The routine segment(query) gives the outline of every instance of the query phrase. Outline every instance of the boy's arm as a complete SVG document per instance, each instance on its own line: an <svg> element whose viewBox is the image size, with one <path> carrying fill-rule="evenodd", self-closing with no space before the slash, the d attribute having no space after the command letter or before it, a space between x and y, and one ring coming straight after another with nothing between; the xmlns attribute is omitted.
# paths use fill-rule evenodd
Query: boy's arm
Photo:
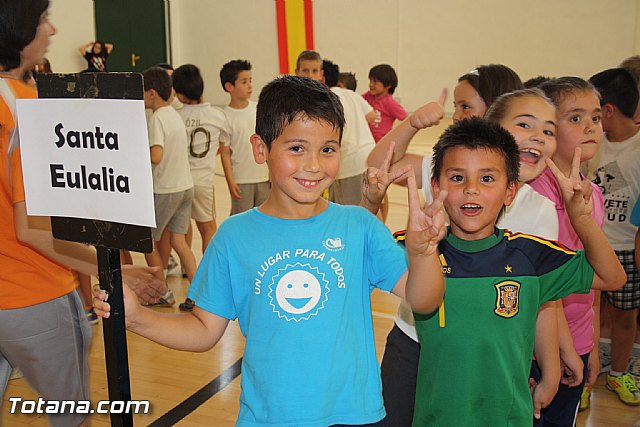
<svg viewBox="0 0 640 427"><path fill-rule="evenodd" d="M586 257L595 272L591 288L605 290L616 290L623 286L626 281L626 274L603 232L596 222L591 214L593 206L593 201L590 191L590 182L582 180L579 172L581 151L579 147L575 150L570 176L566 176L562 173L551 159L547 159L547 163L559 184L562 192L565 206L572 225L583 245Z"/></svg>
<svg viewBox="0 0 640 427"><path fill-rule="evenodd" d="M156 165L160 163L162 161L163 155L163 147L159 145L155 145L151 147L150 148L150 156L152 164Z"/></svg>
<svg viewBox="0 0 640 427"><path fill-rule="evenodd" d="M408 147L411 140L419 130L432 126L437 125L444 116L444 105L448 93L447 89L443 89L441 94L438 100L427 104L421 107L412 114L405 120L393 129L378 142L368 157L367 164L371 166L375 166L381 164L386 156L391 142L394 141L395 145L391 162L391 171L405 166L409 164L413 167L417 182L421 182L421 172L422 156L413 154L406 153Z"/></svg>
<svg viewBox="0 0 640 427"><path fill-rule="evenodd" d="M540 415L541 409L546 407L553 399L558 389L561 375L558 336L558 324L555 306L555 302L547 302L540 307L536 320L535 341L534 352L541 371L541 380L535 387L533 392L534 414L534 419L540 419Z"/></svg>
<svg viewBox="0 0 640 427"><path fill-rule="evenodd" d="M430 313L436 310L442 301L444 296L445 284L439 259L438 244L446 232L444 215L442 207L447 194L443 189L433 203L421 209L414 175L410 173L408 178L409 222L406 235L405 244L409 262L405 291L406 300L414 312L423 313Z"/></svg>
<svg viewBox="0 0 640 427"><path fill-rule="evenodd" d="M105 43L105 46L107 54L111 54L112 51L114 46L112 43Z"/></svg>
<svg viewBox="0 0 640 427"><path fill-rule="evenodd" d="M410 170L409 166L390 173L390 163L393 152L393 147L395 143L391 142L386 158L379 168L371 166L367 168L363 182L362 195L360 206L377 215L384 198L384 196L390 184L403 180L407 178Z"/></svg>
<svg viewBox="0 0 640 427"><path fill-rule="evenodd" d="M238 185L235 181L233 177L232 165L231 156L231 151L230 146L221 144L219 150L223 169L231 197L237 199L241 199L241 193L240 189Z"/></svg>
<svg viewBox="0 0 640 427"><path fill-rule="evenodd" d="M192 313L161 313L141 306L133 293L128 287L124 285L123 290L127 328L137 334L165 346L175 349L185 351L202 352L210 349L221 339L229 320L216 315L195 306ZM96 314L104 318L109 318L111 306L107 301L108 296L104 290L95 291L93 302Z"/></svg>
<svg viewBox="0 0 640 427"><path fill-rule="evenodd" d="M84 57L91 45L92 47L93 43L94 42L90 42L80 47L79 48L80 55Z"/></svg>

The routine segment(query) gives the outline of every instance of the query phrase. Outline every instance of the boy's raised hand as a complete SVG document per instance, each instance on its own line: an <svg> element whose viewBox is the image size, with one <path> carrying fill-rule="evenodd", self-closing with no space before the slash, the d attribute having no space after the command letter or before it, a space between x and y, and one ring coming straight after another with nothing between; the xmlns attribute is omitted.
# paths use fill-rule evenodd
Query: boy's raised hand
<svg viewBox="0 0 640 427"><path fill-rule="evenodd" d="M568 177L559 169L551 159L547 159L547 164L554 175L560 187L562 194L566 211L572 223L578 221L582 218L590 218L593 209L592 192L592 186L588 180L583 180L580 174L580 166L581 150L578 146L575 150L570 173Z"/></svg>
<svg viewBox="0 0 640 427"><path fill-rule="evenodd" d="M395 147L395 142L391 141L386 156L380 168L372 167L368 167L365 176L363 184L363 193L361 205L376 214L383 201L384 196L389 186L393 183L401 181L407 178L412 168L410 164L394 172L390 172L390 166L393 155L393 151Z"/></svg>
<svg viewBox="0 0 640 427"><path fill-rule="evenodd" d="M141 305L136 295L127 285L123 284L123 289L124 309L126 314L125 319L126 326L130 327L139 312ZM93 305L96 315L105 318L109 318L111 315L111 306L107 301L109 296L106 291L102 289L94 291Z"/></svg>
<svg viewBox="0 0 640 427"><path fill-rule="evenodd" d="M409 215L409 222L405 242L406 249L409 256L425 256L432 255L436 251L439 241L443 239L446 233L445 218L443 207L443 203L447 195L447 190L442 190L431 204L421 208L417 191L417 187L413 170L411 170L407 179L408 189Z"/></svg>
<svg viewBox="0 0 640 427"><path fill-rule="evenodd" d="M436 101L430 102L417 109L409 118L409 122L413 128L420 130L432 126L438 125L440 121L444 116L444 107L448 94L448 88L443 88L439 97Z"/></svg>

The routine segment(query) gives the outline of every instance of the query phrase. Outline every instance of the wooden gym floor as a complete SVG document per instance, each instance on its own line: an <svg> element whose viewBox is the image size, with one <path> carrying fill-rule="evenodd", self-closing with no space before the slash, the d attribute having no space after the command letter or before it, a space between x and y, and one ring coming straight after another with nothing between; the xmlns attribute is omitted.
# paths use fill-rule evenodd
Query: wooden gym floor
<svg viewBox="0 0 640 427"><path fill-rule="evenodd" d="M150 400L151 409L149 414L134 415L134 423L138 426L154 425L215 426L233 426L238 412L240 388L239 363L244 347L244 341L236 322L231 322L222 340L211 350L205 353L189 353L168 349L128 332L128 346L132 395L133 400ZM591 409L579 414L577 426L627 426L640 425L640 409L624 405L604 385L605 376L601 375L593 391ZM48 426L45 415L32 415L10 414L8 397L19 396L26 400L37 400L37 396L22 378L10 381L3 403L0 426ZM377 291L372 294L372 304L376 344L379 360L382 356L386 336L392 325L398 302L397 297ZM93 327L94 337L90 354L91 388L91 399L93 403L108 398L105 368L102 326ZM390 211L387 224L392 232L404 228L407 214L407 198L405 188L394 186L390 190ZM419 153L429 153L439 134L450 121L446 121L439 127L423 131L417 135L412 144L411 151ZM219 224L228 216L230 205L229 196L224 178L218 173L216 179L216 201ZM177 303L184 300L188 286L187 280L170 275L168 282L175 294ZM91 422L95 426L110 425L108 415L94 415ZM201 258L199 235L196 231L193 246L197 260ZM177 304L171 308L155 308L160 311L178 312ZM142 255L135 255L136 263L145 263Z"/></svg>

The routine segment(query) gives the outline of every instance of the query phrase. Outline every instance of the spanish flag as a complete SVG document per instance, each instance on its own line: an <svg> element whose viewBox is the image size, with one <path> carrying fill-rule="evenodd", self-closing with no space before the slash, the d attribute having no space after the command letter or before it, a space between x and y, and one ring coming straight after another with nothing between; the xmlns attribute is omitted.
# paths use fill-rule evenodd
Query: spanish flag
<svg viewBox="0 0 640 427"><path fill-rule="evenodd" d="M305 50L314 50L313 25L312 0L275 0L276 6L277 27L280 71L281 74L289 74L294 72L298 55Z"/></svg>

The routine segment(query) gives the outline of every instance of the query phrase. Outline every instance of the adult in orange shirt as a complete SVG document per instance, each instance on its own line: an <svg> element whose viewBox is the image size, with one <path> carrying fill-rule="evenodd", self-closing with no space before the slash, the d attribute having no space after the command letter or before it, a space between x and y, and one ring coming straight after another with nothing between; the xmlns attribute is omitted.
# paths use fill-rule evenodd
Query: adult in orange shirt
<svg viewBox="0 0 640 427"><path fill-rule="evenodd" d="M49 0L0 0L0 267L0 399L4 394L12 367L19 368L29 383L45 401L62 400L89 400L87 354L91 336L90 327L85 316L82 302L76 291L77 279L71 269L85 274L98 275L95 249L81 244L55 240L51 234L49 218L27 216L26 209L19 141L15 132L15 98L36 98L36 92L22 81L28 70L42 61L52 35L56 33L56 29L48 20ZM153 270L146 267L125 266L123 279L135 288L142 302L154 302L166 289L166 284L154 278ZM74 426L87 424L86 414L49 414L49 422L55 426Z"/></svg>

